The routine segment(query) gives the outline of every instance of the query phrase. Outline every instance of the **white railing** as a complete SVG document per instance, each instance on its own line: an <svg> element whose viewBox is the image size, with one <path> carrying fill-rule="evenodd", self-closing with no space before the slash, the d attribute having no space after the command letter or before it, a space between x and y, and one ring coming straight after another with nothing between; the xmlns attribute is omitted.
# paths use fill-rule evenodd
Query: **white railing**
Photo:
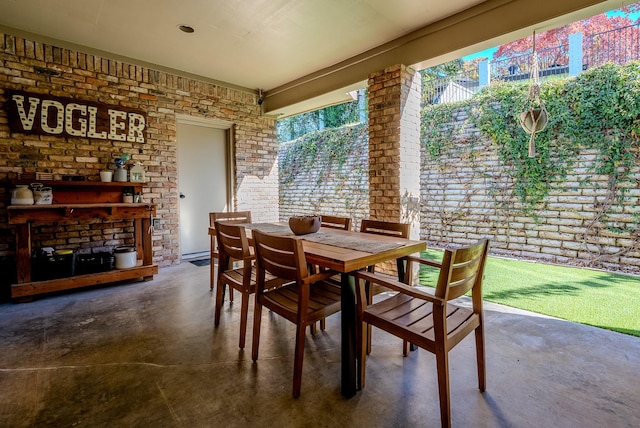
<svg viewBox="0 0 640 428"><path fill-rule="evenodd" d="M610 62L621 64L640 59L640 23L588 36L578 33L570 35L568 43L553 47L537 50L538 62L540 81L560 76L576 75L585 70ZM478 64L478 70L468 71L455 76L440 77L433 79L425 78L423 100L427 104L447 103L461 101L468 99L483 86L490 84L492 80L505 81L518 81L530 79L532 52L490 62L485 60Z"/></svg>

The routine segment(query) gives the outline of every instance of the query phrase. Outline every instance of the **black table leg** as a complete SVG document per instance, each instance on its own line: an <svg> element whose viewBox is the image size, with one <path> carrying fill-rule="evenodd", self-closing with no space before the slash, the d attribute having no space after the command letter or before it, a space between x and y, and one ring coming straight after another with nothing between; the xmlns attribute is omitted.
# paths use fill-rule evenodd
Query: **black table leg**
<svg viewBox="0 0 640 428"><path fill-rule="evenodd" d="M341 354L342 368L341 391L343 396L347 398L353 397L358 389L356 347L356 307L355 284L353 277L346 273L341 273Z"/></svg>

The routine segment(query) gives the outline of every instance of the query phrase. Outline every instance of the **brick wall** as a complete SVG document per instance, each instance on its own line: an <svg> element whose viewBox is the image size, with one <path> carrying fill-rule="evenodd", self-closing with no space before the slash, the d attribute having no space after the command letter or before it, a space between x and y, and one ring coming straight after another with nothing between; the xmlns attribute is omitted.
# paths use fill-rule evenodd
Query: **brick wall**
<svg viewBox="0 0 640 428"><path fill-rule="evenodd" d="M370 75L368 80L369 100L369 151L370 217L378 220L399 221L401 216L399 171L400 165L400 107L402 95L401 89L402 73L403 66L397 65Z"/></svg>
<svg viewBox="0 0 640 428"><path fill-rule="evenodd" d="M370 194L370 218L395 222L411 223L412 238L418 238L419 224L419 197L420 193L419 178L420 158L415 154L419 153L420 129L420 74L411 68L403 65L395 65L379 72L372 73L369 77L369 152Z"/></svg>
<svg viewBox="0 0 640 428"><path fill-rule="evenodd" d="M58 179L64 174L82 175L99 181L99 171L104 168L105 161L123 152L132 154L133 161L143 161L148 182L145 187L144 200L157 204L161 227L153 235L153 260L162 266L179 262L178 207L176 149L176 114L233 122L235 160L234 167L236 210L253 210L256 221L278 219L276 144L274 120L261 115L255 94L140 66L83 53L0 33L0 102L6 102L5 90L18 90L115 105L142 110L147 113L147 143L142 143L20 134L10 134L5 109L0 109L0 180L4 182L26 172L52 172ZM57 248L80 248L82 252L96 251L132 241L132 225L126 222L105 225L99 222L89 224L47 225L34 228L34 246L52 245ZM13 255L15 247L14 229L7 224L6 206L10 200L10 186L0 186L0 257Z"/></svg>

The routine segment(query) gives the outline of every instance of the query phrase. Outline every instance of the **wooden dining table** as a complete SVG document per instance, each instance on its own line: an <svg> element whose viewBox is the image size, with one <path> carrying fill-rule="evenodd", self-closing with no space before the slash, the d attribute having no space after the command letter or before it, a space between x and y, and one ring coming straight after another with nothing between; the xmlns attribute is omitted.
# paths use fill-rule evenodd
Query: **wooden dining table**
<svg viewBox="0 0 640 428"><path fill-rule="evenodd" d="M341 394L348 398L355 395L361 384L358 367L359 363L356 348L356 300L354 272L379 263L396 260L408 255L425 250L427 246L424 242L395 237L326 228L321 228L318 232L299 236L302 240L306 258L308 263L339 272L341 277ZM249 236L251 230L257 229L263 232L281 235L294 236L286 223L248 223L241 225L246 227ZM404 265L398 260L398 276L402 276Z"/></svg>

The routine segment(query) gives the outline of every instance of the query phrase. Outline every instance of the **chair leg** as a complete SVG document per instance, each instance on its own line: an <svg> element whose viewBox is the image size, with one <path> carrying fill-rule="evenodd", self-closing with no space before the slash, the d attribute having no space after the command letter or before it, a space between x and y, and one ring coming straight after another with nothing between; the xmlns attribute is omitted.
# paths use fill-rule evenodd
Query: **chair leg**
<svg viewBox="0 0 640 428"><path fill-rule="evenodd" d="M215 283L215 265L213 256L211 256L210 265L210 290L213 291Z"/></svg>
<svg viewBox="0 0 640 428"><path fill-rule="evenodd" d="M326 327L326 319L324 318L319 321L320 329L322 331L324 331ZM311 324L310 325L310 333L312 334L316 334L317 332L317 327L315 322Z"/></svg>
<svg viewBox="0 0 640 428"><path fill-rule="evenodd" d="M260 333L261 321L262 305L258 303L257 298L254 307L253 333L252 342L252 358L253 362L256 362L258 357L258 353Z"/></svg>
<svg viewBox="0 0 640 428"><path fill-rule="evenodd" d="M248 313L249 303L249 294L245 293L241 293L242 294L241 311L240 336L239 341L239 345L240 349L244 349L245 345L246 334Z"/></svg>
<svg viewBox="0 0 640 428"><path fill-rule="evenodd" d="M234 291L233 287L229 287L229 301L232 302L234 301ZM229 260L230 269L231 268L236 268L236 262Z"/></svg>
<svg viewBox="0 0 640 428"><path fill-rule="evenodd" d="M485 356L484 331L482 322L475 330L476 350L477 363L478 377L479 387L480 391L484 392L486 388L486 377Z"/></svg>
<svg viewBox="0 0 640 428"><path fill-rule="evenodd" d="M216 289L215 309L214 318L214 326L218 326L220 322L221 311L224 299L224 290L226 286L223 282L218 282Z"/></svg>
<svg viewBox="0 0 640 428"><path fill-rule="evenodd" d="M405 340L403 340L403 356L408 356L410 352L415 351L417 351L418 347L416 345L409 342Z"/></svg>
<svg viewBox="0 0 640 428"><path fill-rule="evenodd" d="M369 325L363 322L359 318L358 325L356 331L356 354L359 360L360 389L363 389L365 386L366 362L366 351L368 342L364 333Z"/></svg>
<svg viewBox="0 0 640 428"><path fill-rule="evenodd" d="M215 277L215 267L216 263L215 263L218 258L218 254L216 248L216 239L215 235L211 235L210 242L210 288L212 292L217 281Z"/></svg>
<svg viewBox="0 0 640 428"><path fill-rule="evenodd" d="M436 348L436 357L437 371L439 395L441 419L441 423L442 427L451 427L450 400L449 375L448 358L448 352L444 347Z"/></svg>
<svg viewBox="0 0 640 428"><path fill-rule="evenodd" d="M296 339L294 361L293 391L293 398L297 398L300 396L301 390L302 371L304 354L305 339L306 327L302 325L298 325L296 331Z"/></svg>
<svg viewBox="0 0 640 428"><path fill-rule="evenodd" d="M372 348L372 327L370 324L366 324L366 353L368 356L371 352ZM370 291L370 287L367 287L367 306L370 306L373 302L373 297Z"/></svg>

